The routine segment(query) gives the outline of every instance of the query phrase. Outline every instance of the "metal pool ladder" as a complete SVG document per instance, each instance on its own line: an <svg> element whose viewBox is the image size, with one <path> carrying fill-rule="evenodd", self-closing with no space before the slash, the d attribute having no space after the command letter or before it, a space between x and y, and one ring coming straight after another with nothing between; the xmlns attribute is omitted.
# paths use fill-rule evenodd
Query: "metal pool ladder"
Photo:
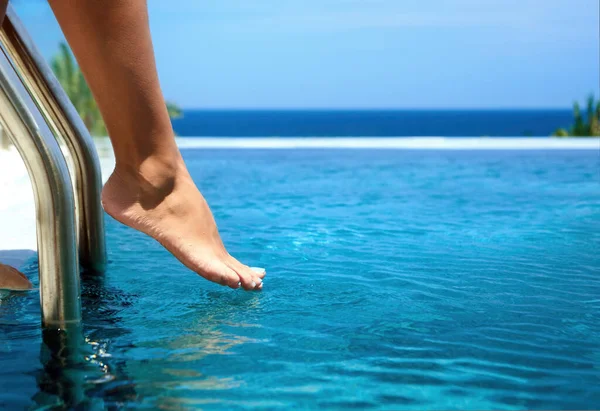
<svg viewBox="0 0 600 411"><path fill-rule="evenodd" d="M100 202L102 183L99 162L92 139L78 114L10 5L0 32L0 123L11 139L24 161L33 185L36 211L42 326L52 329L65 329L71 326L78 326L81 320L80 281L80 263L84 269L100 273L105 270L106 260L103 214ZM70 171L56 139L63 143L73 166Z"/></svg>

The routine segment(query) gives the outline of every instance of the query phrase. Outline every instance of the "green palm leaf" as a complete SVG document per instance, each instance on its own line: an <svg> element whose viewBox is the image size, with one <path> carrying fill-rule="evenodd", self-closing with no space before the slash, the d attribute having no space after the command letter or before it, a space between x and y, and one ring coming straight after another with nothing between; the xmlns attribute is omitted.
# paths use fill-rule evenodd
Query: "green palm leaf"
<svg viewBox="0 0 600 411"><path fill-rule="evenodd" d="M600 101L596 102L595 97L592 95L588 97L586 104L586 111L585 116L582 114L580 106L578 102L575 102L573 108L573 113L574 121L573 125L569 130L561 129L558 130L552 135L561 137L574 136L581 137L600 136Z"/></svg>

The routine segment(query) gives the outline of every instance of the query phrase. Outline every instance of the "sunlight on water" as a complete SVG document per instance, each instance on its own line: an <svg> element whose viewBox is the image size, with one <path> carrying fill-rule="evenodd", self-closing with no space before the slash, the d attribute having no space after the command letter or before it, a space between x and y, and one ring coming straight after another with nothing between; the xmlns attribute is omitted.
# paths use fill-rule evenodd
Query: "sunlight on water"
<svg viewBox="0 0 600 411"><path fill-rule="evenodd" d="M109 268L105 279L83 279L85 362L65 365L43 353L37 292L3 297L0 307L0 409L83 403L90 407L132 406L167 409L219 408L223 409L288 407L419 409L590 409L600 404L600 159L595 151L482 151L186 150L184 154L192 173L212 207L230 253L251 265L268 269L263 293L234 291L213 285L189 272L151 240L108 219ZM33 279L36 267L33 261L26 271Z"/></svg>

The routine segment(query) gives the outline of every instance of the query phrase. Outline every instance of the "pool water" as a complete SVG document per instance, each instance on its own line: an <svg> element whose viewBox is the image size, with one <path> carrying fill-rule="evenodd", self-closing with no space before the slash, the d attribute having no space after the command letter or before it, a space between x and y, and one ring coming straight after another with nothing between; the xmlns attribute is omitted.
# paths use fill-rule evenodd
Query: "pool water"
<svg viewBox="0 0 600 411"><path fill-rule="evenodd" d="M184 268L155 242L107 218L107 238L110 262L105 279L83 279L84 328L87 362L67 365L45 350L40 329L38 292L14 294L0 303L0 408L65 406L158 408L169 410L192 409L348 408L413 409L587 409L600 407L600 155L591 151L187 150L183 152L191 172L210 203L229 251L243 262L268 269L263 292L251 293L214 286ZM35 260L25 270L37 285Z"/></svg>

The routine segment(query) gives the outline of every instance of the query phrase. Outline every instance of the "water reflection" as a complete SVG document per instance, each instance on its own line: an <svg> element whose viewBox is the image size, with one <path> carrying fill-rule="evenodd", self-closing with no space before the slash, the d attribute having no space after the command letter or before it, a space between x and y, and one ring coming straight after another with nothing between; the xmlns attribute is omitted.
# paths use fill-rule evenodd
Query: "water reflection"
<svg viewBox="0 0 600 411"><path fill-rule="evenodd" d="M51 406L63 408L71 408L83 403L85 398L85 380L81 378L80 371L84 371L85 363L82 348L82 337L81 328L77 326L72 326L67 330L60 330L48 329L42 330L42 340L40 352L40 360L42 367L37 377L38 392L34 395L33 400L39 406Z"/></svg>
<svg viewBox="0 0 600 411"><path fill-rule="evenodd" d="M119 349L113 345L123 337L131 332L124 327L121 312L132 305L132 296L120 290L106 285L105 277L92 274L82 273L82 316L84 327L86 352L86 364L95 368L95 372L87 377L89 388L86 394L91 398L102 398L105 406L118 405L125 402L136 401L138 397L133 380L125 371L125 360L119 355L114 354Z"/></svg>
<svg viewBox="0 0 600 411"><path fill-rule="evenodd" d="M162 314L160 318L149 315L143 319L138 319L136 329L136 345L128 353L128 369L136 378L136 390L143 398L143 405L165 409L186 409L218 403L222 405L236 398L238 390L246 385L244 373L251 358L239 354L247 345L258 341L261 330L256 321L262 309L261 295L255 294L198 289L178 299L168 298L154 309Z"/></svg>
<svg viewBox="0 0 600 411"><path fill-rule="evenodd" d="M118 306L128 305L121 302L123 293L105 286L104 277L82 274L82 315L84 328L74 327L67 330L43 330L40 353L41 369L36 377L38 391L32 398L37 406L62 409L118 406L137 399L134 383L127 375L124 369L125 362L114 359L112 353L112 342L128 332L121 325Z"/></svg>

